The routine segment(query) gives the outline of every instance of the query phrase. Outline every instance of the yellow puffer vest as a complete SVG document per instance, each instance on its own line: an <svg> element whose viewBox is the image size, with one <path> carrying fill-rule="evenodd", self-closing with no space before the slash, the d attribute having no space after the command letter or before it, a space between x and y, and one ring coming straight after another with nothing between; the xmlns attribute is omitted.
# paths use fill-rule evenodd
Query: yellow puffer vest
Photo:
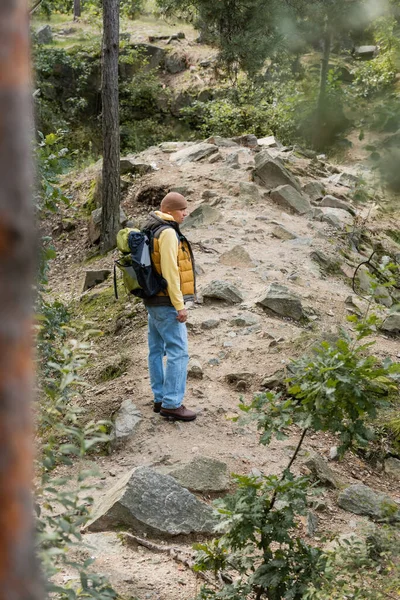
<svg viewBox="0 0 400 600"><path fill-rule="evenodd" d="M178 246L178 254L177 258L180 277L180 287L185 301L194 299L195 293L195 278L194 267L191 250L189 244L186 239L182 240L180 238ZM161 274L160 254L158 237L154 237L153 246L152 258L154 266L159 274ZM161 292L156 296L168 296L168 292L166 290Z"/></svg>

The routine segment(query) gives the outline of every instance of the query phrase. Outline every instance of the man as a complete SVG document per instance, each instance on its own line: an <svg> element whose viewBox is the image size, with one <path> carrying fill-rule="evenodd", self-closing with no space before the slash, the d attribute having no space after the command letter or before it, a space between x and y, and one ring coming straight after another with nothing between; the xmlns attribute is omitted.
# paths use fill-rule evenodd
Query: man
<svg viewBox="0 0 400 600"><path fill-rule="evenodd" d="M187 215L188 202L181 194L170 192L162 199L160 211L151 212L144 228L152 230L154 235L152 253L153 265L167 282L167 289L154 296L144 300L148 313L148 321L149 369L151 386L154 396L154 412L183 421L193 421L197 414L182 405L186 387L187 366L189 358L186 324L188 313L184 303L195 298L195 278L193 254L189 243L180 231L179 226ZM166 354L166 367L164 370L163 359Z"/></svg>

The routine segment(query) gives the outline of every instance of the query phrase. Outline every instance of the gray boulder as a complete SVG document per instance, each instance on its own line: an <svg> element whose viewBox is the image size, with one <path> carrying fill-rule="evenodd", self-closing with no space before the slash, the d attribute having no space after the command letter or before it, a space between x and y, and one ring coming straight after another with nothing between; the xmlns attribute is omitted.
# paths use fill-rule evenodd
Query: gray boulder
<svg viewBox="0 0 400 600"><path fill-rule="evenodd" d="M322 183L318 181L311 181L303 186L302 190L310 199L310 201L314 202L321 199L325 194L325 189Z"/></svg>
<svg viewBox="0 0 400 600"><path fill-rule="evenodd" d="M190 379L203 379L203 370L201 364L198 360L191 358L188 364L187 373L187 377Z"/></svg>
<svg viewBox="0 0 400 600"><path fill-rule="evenodd" d="M364 46L359 46L355 48L354 53L355 57L360 59L363 60L370 60L376 56L378 52L378 47L375 45L362 45Z"/></svg>
<svg viewBox="0 0 400 600"><path fill-rule="evenodd" d="M250 313L243 313L238 315L231 319L230 324L231 325L241 327L247 327L258 324L260 319L256 316Z"/></svg>
<svg viewBox="0 0 400 600"><path fill-rule="evenodd" d="M292 185L281 185L272 191L270 196L273 201L285 210L292 213L301 214L306 214L311 212L312 208L308 199L294 188Z"/></svg>
<svg viewBox="0 0 400 600"><path fill-rule="evenodd" d="M234 304L242 302L244 298L241 292L237 289L235 285L229 282L220 280L212 280L202 291L202 295L205 300L214 300L226 302L230 304Z"/></svg>
<svg viewBox="0 0 400 600"><path fill-rule="evenodd" d="M334 488L339 488L343 487L341 480L336 475L328 465L326 461L320 455L315 452L310 452L304 461L305 466L309 469L313 476L317 479L323 484L327 484Z"/></svg>
<svg viewBox="0 0 400 600"><path fill-rule="evenodd" d="M348 487L339 494L338 500L338 504L342 509L355 514L368 516L375 520L393 522L400 521L400 506L390 497L385 494L377 492L367 486L360 484L356 484Z"/></svg>
<svg viewBox="0 0 400 600"><path fill-rule="evenodd" d="M136 405L132 403L130 399L124 400L119 409L114 415L113 424L113 429L111 437L112 443L114 446L118 446L126 442L134 435L141 420L141 414Z"/></svg>
<svg viewBox="0 0 400 600"><path fill-rule="evenodd" d="M244 134L246 135L237 136L232 138L234 142L235 142L241 146L254 149L258 147L258 143L257 138L255 135L251 134Z"/></svg>
<svg viewBox="0 0 400 600"><path fill-rule="evenodd" d="M97 243L100 239L101 230L102 208L99 208L92 211L88 226L88 233L89 243L93 244ZM120 208L120 224L122 228L127 221L127 217L124 212L122 208Z"/></svg>
<svg viewBox="0 0 400 600"><path fill-rule="evenodd" d="M256 304L268 309L282 317L287 317L298 321L306 317L305 316L300 298L295 294L291 292L284 286L282 286L277 283L272 283L269 287L266 294L261 297L256 303Z"/></svg>
<svg viewBox="0 0 400 600"><path fill-rule="evenodd" d="M326 222L333 227L339 229L343 229L347 225L352 225L353 221L352 215L350 215L348 211L339 208L323 207L319 207L316 214L315 219Z"/></svg>
<svg viewBox="0 0 400 600"><path fill-rule="evenodd" d="M381 326L381 330L386 333L394 335L400 335L400 312L395 312L397 313L390 314L385 320Z"/></svg>
<svg viewBox="0 0 400 600"><path fill-rule="evenodd" d="M320 204L318 205L321 207L328 207L342 209L349 212L350 214L354 215L355 213L354 209L347 203L346 202L331 195L327 195L325 196L324 196Z"/></svg>
<svg viewBox="0 0 400 600"><path fill-rule="evenodd" d="M181 228L184 229L191 227L195 228L198 227L210 225L220 220L222 216L220 211L213 207L207 204L202 204L189 214L185 220Z"/></svg>
<svg viewBox="0 0 400 600"><path fill-rule="evenodd" d="M168 474L178 481L180 485L193 492L204 493L216 493L226 491L229 487L229 480L227 466L224 462L203 456L197 456L186 464L169 470Z"/></svg>
<svg viewBox="0 0 400 600"><path fill-rule="evenodd" d="M144 162L130 157L124 157L120 159L120 171L121 175L130 174L138 175L142 176L150 173L156 171L155 167L149 163Z"/></svg>
<svg viewBox="0 0 400 600"><path fill-rule="evenodd" d="M207 319L201 323L201 328L207 330L213 329L219 326L221 322L221 320L219 319Z"/></svg>
<svg viewBox="0 0 400 600"><path fill-rule="evenodd" d="M230 266L247 267L253 265L252 260L250 256L244 247L239 245L236 245L228 251L224 253L220 256L220 262L225 265Z"/></svg>
<svg viewBox="0 0 400 600"><path fill-rule="evenodd" d="M167 55L165 59L165 68L168 73L175 74L183 71L188 68L188 64L186 55L175 52Z"/></svg>
<svg viewBox="0 0 400 600"><path fill-rule="evenodd" d="M391 476L395 479L400 481L400 460L394 457L390 457L385 460L384 465L384 469L387 474Z"/></svg>
<svg viewBox="0 0 400 600"><path fill-rule="evenodd" d="M180 485L173 477L159 473L148 467L138 467L126 474L94 504L90 520L86 527L92 531L98 531L117 528L129 528L136 534L162 538L180 535L212 534L215 526L215 520L212 509Z"/></svg>
<svg viewBox="0 0 400 600"><path fill-rule="evenodd" d="M170 156L170 160L174 162L179 166L181 166L187 163L194 162L198 161L211 155L218 151L217 145L204 143L195 144L177 151Z"/></svg>
<svg viewBox="0 0 400 600"><path fill-rule="evenodd" d="M351 173L347 172L342 172L337 174L332 175L328 180L335 184L346 187L353 188L359 183L360 179L359 177Z"/></svg>
<svg viewBox="0 0 400 600"><path fill-rule="evenodd" d="M230 138L224 138L220 136L212 136L206 140L206 143L213 144L217 146L218 147L237 147L240 145L232 139Z"/></svg>
<svg viewBox="0 0 400 600"><path fill-rule="evenodd" d="M272 189L282 185L289 185L295 188L299 193L301 190L300 185L295 177L287 170L279 159L275 159L266 151L262 151L255 156L255 168L253 172L253 178L254 182L268 189Z"/></svg>
<svg viewBox="0 0 400 600"><path fill-rule="evenodd" d="M226 165L234 169L239 169L240 167L239 160L239 156L237 152L231 152L226 158Z"/></svg>
<svg viewBox="0 0 400 600"><path fill-rule="evenodd" d="M327 273L336 273L339 271L340 263L339 261L331 258L326 255L326 254L319 250L315 250L310 253L310 258L316 262L317 262L320 267Z"/></svg>
<svg viewBox="0 0 400 600"><path fill-rule="evenodd" d="M101 270L89 270L85 272L85 278L82 291L83 292L95 286L104 282L108 278L111 273L110 269L103 269Z"/></svg>
<svg viewBox="0 0 400 600"><path fill-rule="evenodd" d="M244 197L246 201L254 202L258 202L261 200L261 196L259 187L255 183L251 182L242 182L242 180L239 184L239 193L240 197Z"/></svg>
<svg viewBox="0 0 400 600"><path fill-rule="evenodd" d="M147 63L145 68L147 71L150 70L155 69L163 65L165 60L166 55L166 51L162 48L157 46L145 43L136 43L132 45L132 48L140 50L146 55ZM133 75L134 73L133 68L138 68L132 64L132 66L127 63L127 67L131 69Z"/></svg>
<svg viewBox="0 0 400 600"><path fill-rule="evenodd" d="M38 44L48 44L52 43L53 39L53 37L52 28L48 25L44 25L37 29L35 36Z"/></svg>
<svg viewBox="0 0 400 600"><path fill-rule="evenodd" d="M258 145L262 147L263 148L281 148L282 144L275 138L276 137L272 135L263 138L259 138L258 141Z"/></svg>
<svg viewBox="0 0 400 600"><path fill-rule="evenodd" d="M292 240L297 238L297 235L288 230L287 228L282 225L278 224L276 224L273 228L271 232L272 235L277 238L283 241Z"/></svg>

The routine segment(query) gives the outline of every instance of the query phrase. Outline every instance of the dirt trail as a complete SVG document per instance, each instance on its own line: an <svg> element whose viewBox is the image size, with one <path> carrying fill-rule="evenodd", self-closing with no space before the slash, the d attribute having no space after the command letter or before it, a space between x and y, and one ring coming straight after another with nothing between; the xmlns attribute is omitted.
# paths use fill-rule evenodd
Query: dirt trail
<svg viewBox="0 0 400 600"><path fill-rule="evenodd" d="M281 473L298 439L297 430L284 442L274 442L266 448L259 445L254 428L234 424L230 417L237 415L240 396L248 401L259 388L263 378L288 364L291 359L300 355L320 336L335 332L347 315L345 299L354 292L344 275L327 277L309 255L315 249L337 258L343 236L327 224L288 214L265 198L253 203L239 194L239 181L249 181L255 155L248 148L239 151L240 169L232 169L223 161L212 165L207 162L193 163L178 167L157 147L140 154L142 158L156 164L157 172L134 184L122 207L131 219L143 216L150 209L135 203L134 192L144 183L186 188L191 210L201 205L204 190L216 191L217 199L206 200L222 213L220 220L211 225L187 229L185 233L193 244L198 270L199 293L212 279L226 280L235 284L245 296L244 303L232 306L198 303L191 308L188 324L190 354L202 364L204 375L202 380L189 379L185 403L198 412L197 421L190 423L171 423L154 414L147 370L146 317L144 308L125 295L111 304L111 313L101 310L91 318L106 333L97 346L97 360L87 374L91 387L84 398L89 413L98 418L109 418L128 397L140 409L143 419L132 441L116 452L94 459L105 475L104 488L110 487L118 476L138 465L174 465L200 454L226 461L230 472L249 473L253 468L265 473ZM85 534L84 541L93 547L86 552L97 557L96 568L106 574L124 597L142 600L187 600L195 598L201 582L191 572L168 557L139 547L135 549L123 545L114 532ZM59 254L51 269L50 286L64 301L73 302L80 312L83 274L86 269L111 268L113 257L98 258L85 265L84 259L88 252L85 220L78 220L75 231L54 239ZM304 327L290 320L271 316L255 305L255 301L271 282L279 282L300 296L303 304L316 318ZM349 482L361 481L400 499L400 493L382 473L351 454L343 464L331 463L331 468ZM337 509L333 492L325 491L327 509L320 516L320 532L328 535L353 529L363 519ZM113 356L122 354L129 359L129 366L118 379L100 383L96 378L99 369ZM330 436L320 434L306 438L306 445L326 457L334 441ZM398 341L379 337L374 351L378 355L397 359ZM252 260L248 265L222 256L238 244L245 249ZM71 188L76 206L84 199L86 173L75 178ZM246 389L240 392L227 382L227 375L248 372ZM230 324L233 317L249 313L258 319L258 325L241 327ZM296 239L283 241L273 235L277 221L294 233ZM88 293L85 297L95 297L113 286L109 280ZM305 172L310 162L297 160L292 166ZM219 321L215 328L205 329L210 318ZM220 149L224 159L232 152L232 148Z"/></svg>

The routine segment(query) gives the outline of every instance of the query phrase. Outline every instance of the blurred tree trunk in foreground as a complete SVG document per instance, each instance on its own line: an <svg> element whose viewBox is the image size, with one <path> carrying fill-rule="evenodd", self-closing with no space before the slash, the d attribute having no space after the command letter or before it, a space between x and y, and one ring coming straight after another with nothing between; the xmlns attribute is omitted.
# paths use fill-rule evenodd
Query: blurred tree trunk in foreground
<svg viewBox="0 0 400 600"><path fill-rule="evenodd" d="M31 135L32 131L29 50L28 0L0 0L0 7L0 600L43 600L45 594L41 586L39 570L35 555L32 493L33 454L32 431L32 292L35 257L35 237L31 183Z"/></svg>
<svg viewBox="0 0 400 600"><path fill-rule="evenodd" d="M115 247L117 234L120 227L120 149L119 116L118 66L119 58L119 0L103 0L103 36L102 59L102 106L103 140L102 196L102 218L100 243L102 252L106 252Z"/></svg>

